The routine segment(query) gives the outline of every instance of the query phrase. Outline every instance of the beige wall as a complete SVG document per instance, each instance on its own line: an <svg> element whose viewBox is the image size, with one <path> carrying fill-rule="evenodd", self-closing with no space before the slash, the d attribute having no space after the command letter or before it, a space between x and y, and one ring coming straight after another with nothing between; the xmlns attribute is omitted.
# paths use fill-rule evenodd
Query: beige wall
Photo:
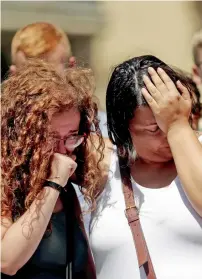
<svg viewBox="0 0 202 279"><path fill-rule="evenodd" d="M161 59L168 63L190 72L192 64L192 59L190 46L190 42L193 32L197 30L200 26L202 17L199 12L199 5L195 2L127 2L125 1L121 2L105 1L101 3L102 12L105 18L105 25L97 36L93 39L92 46L92 64L96 77L97 89L96 93L100 100L101 107L105 110L105 97L106 87L112 68L120 62L131 57L144 54L152 54L157 56Z"/></svg>

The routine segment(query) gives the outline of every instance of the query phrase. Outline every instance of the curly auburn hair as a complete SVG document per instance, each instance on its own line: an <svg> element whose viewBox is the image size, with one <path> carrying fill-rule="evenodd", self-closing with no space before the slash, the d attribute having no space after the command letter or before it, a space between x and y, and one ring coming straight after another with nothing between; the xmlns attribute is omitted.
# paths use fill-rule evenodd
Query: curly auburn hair
<svg viewBox="0 0 202 279"><path fill-rule="evenodd" d="M82 145L77 148L77 160L78 166L76 170L77 181L83 191L85 197L88 202L93 204L95 197L99 191L99 164L103 155L104 144L99 127L99 122L97 118L97 106L93 98L91 74L90 70L81 68L68 68L63 76L57 73L51 65L41 60L31 60L25 65L20 68L3 83L2 90L2 125L1 129L2 141L1 147L2 161L2 199L1 203L2 217L12 218L13 220L21 216L28 208L41 191L44 180L47 178L49 171L51 158L54 152L54 140L51 136L51 132L50 119L53 114L74 108L79 109L81 116L80 129L79 134L86 133L86 138ZM99 155L99 159L95 163L95 159L92 154L89 143L94 142L91 129L94 125L94 133L98 135L99 143L95 148Z"/></svg>

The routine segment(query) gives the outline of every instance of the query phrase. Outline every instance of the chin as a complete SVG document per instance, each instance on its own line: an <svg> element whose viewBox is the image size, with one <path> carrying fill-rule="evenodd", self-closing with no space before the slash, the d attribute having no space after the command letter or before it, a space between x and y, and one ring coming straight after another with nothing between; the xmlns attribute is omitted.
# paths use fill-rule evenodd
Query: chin
<svg viewBox="0 0 202 279"><path fill-rule="evenodd" d="M159 161L157 162L164 162L171 161L173 158L171 151L168 152L168 150L166 153L162 153L162 154L159 153L157 157L156 155L156 159Z"/></svg>
<svg viewBox="0 0 202 279"><path fill-rule="evenodd" d="M170 150L168 152L168 150L165 152L156 152L152 154L150 155L152 156L144 156L146 160L151 161L149 162L161 163L171 161L173 158L172 154Z"/></svg>
<svg viewBox="0 0 202 279"><path fill-rule="evenodd" d="M140 157L142 156L139 156L142 160L149 163L149 164L156 163L165 163L170 161L174 159L173 158L172 155L167 156L163 155L159 155L153 154L155 155Z"/></svg>

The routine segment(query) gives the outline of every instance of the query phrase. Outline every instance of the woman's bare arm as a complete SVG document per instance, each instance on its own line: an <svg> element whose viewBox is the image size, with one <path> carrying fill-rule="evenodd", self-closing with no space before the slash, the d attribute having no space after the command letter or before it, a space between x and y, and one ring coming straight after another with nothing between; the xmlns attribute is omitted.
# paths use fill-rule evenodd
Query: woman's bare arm
<svg viewBox="0 0 202 279"><path fill-rule="evenodd" d="M44 187L39 194L39 197L34 200L30 207L16 222L12 223L11 220L7 219L2 220L2 224L1 229L2 229L1 240L1 271L6 274L13 275L29 260L37 248L43 236L49 222L59 195L59 191L49 187ZM64 187L66 184L69 178L76 169L77 165L73 159L61 154L55 153L51 165L51 177L48 179Z"/></svg>
<svg viewBox="0 0 202 279"><path fill-rule="evenodd" d="M57 190L50 188L46 187L42 190L43 192L44 198L40 200L36 199L34 201L30 207L16 222L12 223L12 221L6 218L2 220L3 224L1 226L1 272L9 275L13 275L28 261L35 251L39 244L43 236L51 217L54 208L59 195L59 193ZM40 206L40 208L37 215L37 211Z"/></svg>
<svg viewBox="0 0 202 279"><path fill-rule="evenodd" d="M183 125L183 123L178 123L180 124L175 126L168 132L168 140L173 156L179 177L182 183L184 190L192 205L198 214L202 217L202 146L197 137L195 133L191 128L188 123Z"/></svg>
<svg viewBox="0 0 202 279"><path fill-rule="evenodd" d="M178 81L176 86L167 74L160 68L156 71L150 67L148 70L153 82L153 84L148 77L144 77L144 81L147 89L142 89L143 94L154 114L157 123L160 129L165 133L172 152L176 167L185 192L193 207L200 216L202 216L202 146L196 136L196 132L190 127L188 120L190 116L192 103L189 90Z"/></svg>

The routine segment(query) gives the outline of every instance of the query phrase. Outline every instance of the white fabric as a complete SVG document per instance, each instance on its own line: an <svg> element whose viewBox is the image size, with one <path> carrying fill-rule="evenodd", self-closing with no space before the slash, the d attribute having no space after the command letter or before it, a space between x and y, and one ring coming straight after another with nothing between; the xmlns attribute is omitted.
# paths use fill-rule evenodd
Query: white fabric
<svg viewBox="0 0 202 279"><path fill-rule="evenodd" d="M177 177L169 186L159 189L149 189L141 186L133 181L133 187L135 194L135 199L139 209L141 223L157 277L157 279L202 279L202 219L193 209L183 191L181 183ZM139 269L137 259L136 252L131 232L124 212L125 204L121 183L117 156L115 151L111 163L111 169L105 189L98 201L96 210L92 215L90 230L90 241L95 261L97 273L97 279L146 279L143 269Z"/></svg>
<svg viewBox="0 0 202 279"><path fill-rule="evenodd" d="M99 126L102 133L103 137L107 137L106 138L108 137L107 122L107 117L106 112L102 111L98 111L98 118L100 121Z"/></svg>

